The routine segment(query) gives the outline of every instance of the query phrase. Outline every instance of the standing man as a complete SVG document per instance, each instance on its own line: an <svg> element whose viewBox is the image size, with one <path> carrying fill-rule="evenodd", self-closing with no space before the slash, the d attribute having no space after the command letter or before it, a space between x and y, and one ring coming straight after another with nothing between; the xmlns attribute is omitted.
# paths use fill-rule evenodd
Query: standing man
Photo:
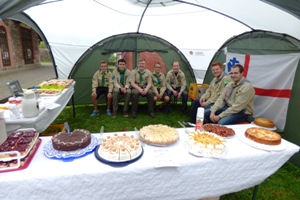
<svg viewBox="0 0 300 200"><path fill-rule="evenodd" d="M138 62L138 69L132 71L132 78L131 82L132 90L132 118L136 118L138 103L140 94L142 97L147 96L148 112L151 118L155 118L153 107L153 93L151 89L152 85L152 79L151 77L152 75L150 71L146 69L146 63L145 59L139 57Z"/></svg>
<svg viewBox="0 0 300 200"><path fill-rule="evenodd" d="M225 125L234 124L242 122L246 120L248 116L253 115L254 105L254 98L255 92L253 87L247 79L243 77L244 69L242 65L236 63L231 69L230 74L232 81L227 84L222 93L215 103L210 109L206 109L204 116L205 117L204 122L207 123L217 123L221 125Z"/></svg>
<svg viewBox="0 0 300 200"><path fill-rule="evenodd" d="M90 116L94 116L99 115L98 107L98 98L103 94L105 95L106 99L107 110L106 111L107 115L111 115L110 107L111 109L112 92L113 86L111 77L113 77L111 73L108 69L108 62L106 61L101 61L100 64L100 70L96 71L92 79L92 101L94 109L94 110Z"/></svg>
<svg viewBox="0 0 300 200"><path fill-rule="evenodd" d="M118 109L119 98L120 94L124 95L124 104L123 113L124 117L128 117L128 110L131 93L129 78L131 77L131 72L126 67L126 63L125 59L119 59L118 62L118 66L113 72L113 77L112 75L114 89L113 87L113 112L112 117L116 117Z"/></svg>
<svg viewBox="0 0 300 200"><path fill-rule="evenodd" d="M196 123L196 119L197 111L198 107L202 107L206 109L210 108L216 101L220 95L223 89L231 80L230 76L228 76L226 72L223 71L222 63L218 62L214 62L211 66L212 74L214 75L214 79L211 82L208 89L206 91L201 97L199 100L199 98L193 101L191 108L190 115L190 120L186 123L190 123L194 124Z"/></svg>
<svg viewBox="0 0 300 200"><path fill-rule="evenodd" d="M166 85L167 89L166 92L169 97L170 100L173 94L175 98L182 98L182 104L181 111L184 113L188 112L187 111L187 104L188 96L186 90L185 92L186 86L186 81L185 74L180 70L180 66L178 61L174 61L172 64L172 69L167 73L166 78ZM171 110L170 101L169 101L166 106L166 113L167 115L170 111Z"/></svg>
<svg viewBox="0 0 300 200"><path fill-rule="evenodd" d="M164 105L170 101L169 97L166 93L166 81L165 76L162 72L161 74L161 66L160 62L156 62L154 65L154 71L152 74L152 84L153 82L152 88L154 95L154 106L156 106L156 101L161 99L162 103L163 104L159 105L158 109L161 111Z"/></svg>

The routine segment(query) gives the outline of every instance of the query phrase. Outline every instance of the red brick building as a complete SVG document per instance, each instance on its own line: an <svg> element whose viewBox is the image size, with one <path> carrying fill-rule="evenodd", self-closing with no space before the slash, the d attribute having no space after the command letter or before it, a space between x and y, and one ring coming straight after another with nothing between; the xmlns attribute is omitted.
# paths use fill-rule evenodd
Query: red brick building
<svg viewBox="0 0 300 200"><path fill-rule="evenodd" d="M37 33L30 27L20 22L12 20L4 19L1 21L0 19L0 71L5 70L10 70L32 66L37 66L41 65L40 60L40 56L39 45L40 39Z"/></svg>

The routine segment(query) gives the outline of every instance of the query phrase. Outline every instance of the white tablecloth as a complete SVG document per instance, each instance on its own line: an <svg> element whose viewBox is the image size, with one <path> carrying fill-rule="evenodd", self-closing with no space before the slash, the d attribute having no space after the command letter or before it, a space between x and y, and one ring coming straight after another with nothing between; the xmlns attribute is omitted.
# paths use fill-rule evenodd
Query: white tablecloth
<svg viewBox="0 0 300 200"><path fill-rule="evenodd" d="M185 147L185 143L187 136L184 132L184 129L178 129L180 133L180 140L171 146L165 147L157 147L146 145L144 148L144 154L139 160L125 167L120 168L116 168L103 164L95 158L94 153L76 159L71 162L64 162L60 160L50 159L44 156L43 151L43 147L52 137L42 137L42 143L31 163L27 169L13 172L0 173L0 199L68 199L143 199L197 199L207 197L219 196L228 193L239 191L259 184L275 172L294 154L299 151L299 146L288 142L286 150L273 152L256 149L240 141L236 136L228 140L229 149L227 154L226 159L216 159L196 157L188 153ZM163 148L167 149L179 160L179 167L159 168L154 167L155 160L153 150ZM244 134L245 129L253 125L236 125L230 127L234 128L237 134Z"/></svg>
<svg viewBox="0 0 300 200"><path fill-rule="evenodd" d="M61 112L69 101L72 96L74 92L74 88L75 82L73 82L69 87L63 90L61 94L52 96L42 96L41 99L40 106L45 108L39 113L39 115L38 116L30 118L24 118L21 114L21 118L17 119L10 119L9 115L9 111L5 111L5 120L7 132L11 132L21 128L34 128L39 132L43 132L56 118ZM47 109L47 105L49 105L52 103L56 103L60 105L59 107L55 108L52 110Z"/></svg>

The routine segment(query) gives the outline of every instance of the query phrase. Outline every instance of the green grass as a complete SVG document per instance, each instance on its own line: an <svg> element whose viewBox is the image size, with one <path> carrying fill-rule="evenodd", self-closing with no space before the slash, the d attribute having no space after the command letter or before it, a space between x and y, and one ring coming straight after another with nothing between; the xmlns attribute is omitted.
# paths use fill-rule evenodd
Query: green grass
<svg viewBox="0 0 300 200"><path fill-rule="evenodd" d="M67 121L72 129L82 128L88 130L93 133L98 133L101 127L104 126L105 132L113 132L125 130L128 131L133 131L135 127L139 129L144 126L151 124L160 124L160 123L171 126L177 128L181 127L178 123L178 121L184 121L188 120L188 116L184 115L180 112L180 104L172 105L172 111L169 115L165 115L161 113L156 113L156 118L151 118L148 114L147 109L147 105L144 103L140 103L138 107L137 118L135 119L131 118L131 112L128 118L123 117L123 106L120 104L118 113L116 118L112 118L106 114L106 109L105 105L101 105L98 107L99 115L94 117L90 116L93 110L92 105L77 105L75 113L77 117L73 118L73 113L72 106L67 106L52 124L61 124Z"/></svg>
<svg viewBox="0 0 300 200"><path fill-rule="evenodd" d="M99 116L93 117L90 116L93 110L92 105L80 105L76 106L76 117L73 118L72 106L67 106L52 124L61 124L67 121L69 124L72 130L79 128L88 130L93 133L98 133L102 125L104 127L105 132L128 131L133 131L135 127L139 129L145 125L154 124L165 124L177 128L181 127L180 126L177 121L184 121L188 119L188 116L184 115L180 112L180 104L176 105L172 105L172 111L168 116L161 113L156 113L156 117L153 119L147 114L147 105L141 103L138 108L137 119L132 119L130 114L128 118L123 118L122 105L119 106L119 112L116 119L106 115L106 109L105 105L100 105L99 108L100 113ZM259 186L256 198L258 200L300 200L300 169L289 162L287 162L275 173L268 178ZM221 200L245 200L252 199L252 195L254 187L234 193L221 196Z"/></svg>

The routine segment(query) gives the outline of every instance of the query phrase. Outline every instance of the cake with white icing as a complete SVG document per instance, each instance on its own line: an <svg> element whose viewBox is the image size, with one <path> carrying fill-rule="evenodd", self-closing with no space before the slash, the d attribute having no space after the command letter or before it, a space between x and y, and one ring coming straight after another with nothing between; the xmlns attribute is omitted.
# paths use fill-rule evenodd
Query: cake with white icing
<svg viewBox="0 0 300 200"><path fill-rule="evenodd" d="M178 131L174 128L166 125L158 124L153 124L155 125L150 125L142 127L140 130L139 135L141 139L149 144L160 145L167 145L175 143L179 138L179 136Z"/></svg>
<svg viewBox="0 0 300 200"><path fill-rule="evenodd" d="M127 135L126 133L120 134L115 133L113 136L109 135L101 142L100 147L98 150L98 154L104 159L110 161L117 161L115 162L124 161L128 161L138 157L142 152L142 149L141 144L138 138L137 138L132 135Z"/></svg>
<svg viewBox="0 0 300 200"><path fill-rule="evenodd" d="M188 136L187 145L190 152L194 154L200 155L204 155L219 156L224 154L226 150L226 140L225 140L221 137L213 133L208 132L204 132L196 131L195 132L191 132Z"/></svg>

